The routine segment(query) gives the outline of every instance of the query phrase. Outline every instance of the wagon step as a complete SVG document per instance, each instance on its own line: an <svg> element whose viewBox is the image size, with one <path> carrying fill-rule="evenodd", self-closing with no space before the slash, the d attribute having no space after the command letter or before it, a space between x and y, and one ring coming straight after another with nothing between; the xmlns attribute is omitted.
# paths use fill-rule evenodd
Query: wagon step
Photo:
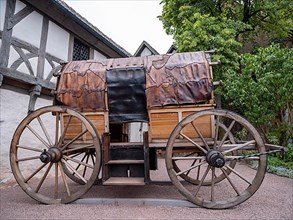
<svg viewBox="0 0 293 220"><path fill-rule="evenodd" d="M144 178L136 177L111 177L102 183L104 184L102 185L145 185Z"/></svg>
<svg viewBox="0 0 293 220"><path fill-rule="evenodd" d="M109 164L144 164L144 160L110 160L106 163Z"/></svg>

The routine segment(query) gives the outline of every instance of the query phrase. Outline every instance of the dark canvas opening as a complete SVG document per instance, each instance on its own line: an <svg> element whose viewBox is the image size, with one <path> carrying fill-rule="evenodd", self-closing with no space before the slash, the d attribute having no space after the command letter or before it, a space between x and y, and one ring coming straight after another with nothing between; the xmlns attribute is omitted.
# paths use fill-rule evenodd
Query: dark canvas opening
<svg viewBox="0 0 293 220"><path fill-rule="evenodd" d="M144 68L136 67L129 68L122 68L112 69L107 72L108 97L109 117L109 123L120 123L140 121L148 121L148 116L146 106L145 83L145 72Z"/></svg>

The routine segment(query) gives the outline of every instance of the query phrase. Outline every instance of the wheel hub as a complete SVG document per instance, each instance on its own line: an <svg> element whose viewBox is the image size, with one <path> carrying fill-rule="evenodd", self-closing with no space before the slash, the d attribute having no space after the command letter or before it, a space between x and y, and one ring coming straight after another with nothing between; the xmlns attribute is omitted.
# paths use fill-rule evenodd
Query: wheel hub
<svg viewBox="0 0 293 220"><path fill-rule="evenodd" d="M48 151L44 150L41 154L40 156L40 160L44 163L54 162L58 162L60 161L62 157L62 153L59 148L55 147L50 147Z"/></svg>
<svg viewBox="0 0 293 220"><path fill-rule="evenodd" d="M219 168L223 167L225 165L225 161L224 156L221 152L215 150L212 150L208 151L208 152L206 156L206 160L210 166L216 167Z"/></svg>

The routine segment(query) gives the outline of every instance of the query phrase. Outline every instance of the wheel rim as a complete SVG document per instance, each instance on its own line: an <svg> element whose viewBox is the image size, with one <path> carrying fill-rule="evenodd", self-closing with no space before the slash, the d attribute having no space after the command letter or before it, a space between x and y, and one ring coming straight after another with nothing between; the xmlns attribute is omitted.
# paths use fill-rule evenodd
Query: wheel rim
<svg viewBox="0 0 293 220"><path fill-rule="evenodd" d="M23 190L31 197L40 202L48 204L67 203L74 201L87 192L95 181L100 170L101 152L99 139L94 127L83 115L72 109L58 106L49 106L37 110L29 115L21 122L16 130L11 143L10 154L10 160L12 171L17 181ZM82 158L76 154L81 154L89 150L95 151L94 163L89 161L82 161ZM78 184L66 176L65 168L72 171L83 184L83 185ZM76 130L81 129L77 135ZM87 137L86 142L83 137ZM75 168L79 165L79 169Z"/></svg>
<svg viewBox="0 0 293 220"><path fill-rule="evenodd" d="M229 208L239 204L251 197L257 191L263 180L266 169L266 155L256 157L244 158L244 155L262 152L265 152L264 144L260 136L254 127L246 120L242 117L229 111L215 109L213 110L207 110L195 113L182 120L174 129L168 141L166 152L166 165L169 176L173 183L177 188L187 199L196 204L203 207L215 209ZM184 157L177 153L178 148L176 144L178 141L182 143L186 142L190 149L199 154L195 156L186 154ZM257 165L255 170L249 169L249 174L244 173L246 161L252 161ZM192 179L197 179L197 183L187 184L182 184L182 179L186 180L182 174ZM211 130L207 133L206 126L201 125L203 119L209 121ZM220 130L221 122L226 128L221 134ZM196 160L193 165L189 162ZM231 139L230 135L233 135L233 142Z"/></svg>

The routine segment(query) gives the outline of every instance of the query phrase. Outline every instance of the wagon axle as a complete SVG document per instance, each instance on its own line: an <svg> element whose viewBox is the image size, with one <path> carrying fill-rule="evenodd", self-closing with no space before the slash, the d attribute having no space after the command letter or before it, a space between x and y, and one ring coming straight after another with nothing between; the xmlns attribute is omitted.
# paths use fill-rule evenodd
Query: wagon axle
<svg viewBox="0 0 293 220"><path fill-rule="evenodd" d="M206 156L206 159L208 163L210 166L220 168L224 166L225 165L225 161L224 157L222 153L216 150L212 150L208 151L208 152Z"/></svg>
<svg viewBox="0 0 293 220"><path fill-rule="evenodd" d="M62 153L61 150L56 147L51 147L47 152L45 148L43 152L42 152L40 156L40 160L44 163L54 162L58 162L60 161L62 157Z"/></svg>

